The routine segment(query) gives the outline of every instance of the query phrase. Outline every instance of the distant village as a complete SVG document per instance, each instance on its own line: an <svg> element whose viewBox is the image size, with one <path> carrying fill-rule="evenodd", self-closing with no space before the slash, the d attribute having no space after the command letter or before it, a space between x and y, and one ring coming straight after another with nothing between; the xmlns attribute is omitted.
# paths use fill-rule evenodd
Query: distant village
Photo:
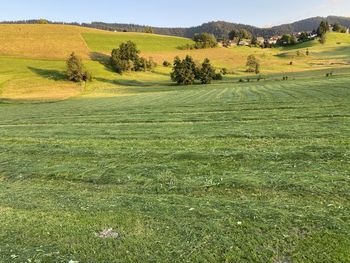
<svg viewBox="0 0 350 263"><path fill-rule="evenodd" d="M253 46L270 47L281 45L282 46L292 44L289 39L294 39L295 43L303 42L316 39L319 36L316 30L305 32L299 32L291 34L285 35L276 35L269 38L259 37L255 37ZM222 47L243 46L252 46L252 39L235 39L231 40L219 39L217 44ZM329 32L339 32L339 30L334 30L335 26L340 26L338 25L329 25ZM350 34L350 28L344 28L341 33Z"/></svg>

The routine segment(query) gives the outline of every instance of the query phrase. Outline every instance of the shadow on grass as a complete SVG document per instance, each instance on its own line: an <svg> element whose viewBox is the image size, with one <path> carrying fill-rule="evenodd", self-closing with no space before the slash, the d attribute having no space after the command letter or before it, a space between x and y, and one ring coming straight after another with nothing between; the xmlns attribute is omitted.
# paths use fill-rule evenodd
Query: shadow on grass
<svg viewBox="0 0 350 263"><path fill-rule="evenodd" d="M106 69L112 72L113 72L113 70L110 64L110 56L107 55L102 53L96 52L91 52L90 55L91 60L94 61L98 62L104 66L105 68Z"/></svg>
<svg viewBox="0 0 350 263"><path fill-rule="evenodd" d="M66 80L67 78L65 72L57 70L45 69L36 68L32 67L29 67L27 68L36 74L44 78L52 80L59 81Z"/></svg>
<svg viewBox="0 0 350 263"><path fill-rule="evenodd" d="M95 80L105 83L121 86L130 87L141 87L160 86L165 86L170 85L166 83L152 82L146 82L134 80L120 80L122 79L117 80L113 80L97 77L96 76Z"/></svg>

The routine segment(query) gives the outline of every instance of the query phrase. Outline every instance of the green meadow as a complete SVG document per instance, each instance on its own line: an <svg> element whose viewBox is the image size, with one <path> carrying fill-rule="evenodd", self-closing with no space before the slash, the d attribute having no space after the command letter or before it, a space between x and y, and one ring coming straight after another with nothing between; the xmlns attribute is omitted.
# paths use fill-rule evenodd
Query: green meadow
<svg viewBox="0 0 350 263"><path fill-rule="evenodd" d="M143 33L97 33L83 33L82 35L87 44L92 51L99 52L109 53L115 48L124 42L131 41L137 44L138 48L144 52L155 52L159 51L163 52L170 51L176 51L182 46L193 43L193 41L185 38L165 36Z"/></svg>
<svg viewBox="0 0 350 263"><path fill-rule="evenodd" d="M16 53L0 57L0 262L91 262L95 263L130 262L350 262L350 70L346 63L350 43L333 44L338 35L330 33L328 44L309 43L314 51L310 58L300 57L304 64L291 72L287 63L297 50L305 50L306 46L299 46L293 49L253 50L262 56L266 65L271 58L271 69L262 72L263 79L258 82L255 75L238 72L210 85L176 86L169 81L170 68L159 66L152 72L129 73L118 75L105 66L103 53L116 46L115 35L98 32L82 32L90 52L100 56L84 60L86 67L93 72L94 80L86 85L65 81L65 63L64 59L18 57ZM127 40L139 41L140 51L178 53L177 45L190 40L179 39L174 45L167 43L167 37L139 34L120 34L120 42ZM207 52L226 52L242 57L249 53L247 49L217 49ZM119 238L103 238L100 232L112 228ZM228 62L218 58L224 54L216 55L217 66ZM287 82L281 80L284 75L290 76ZM345 64L332 64L334 59ZM324 76L333 71L333 77Z"/></svg>

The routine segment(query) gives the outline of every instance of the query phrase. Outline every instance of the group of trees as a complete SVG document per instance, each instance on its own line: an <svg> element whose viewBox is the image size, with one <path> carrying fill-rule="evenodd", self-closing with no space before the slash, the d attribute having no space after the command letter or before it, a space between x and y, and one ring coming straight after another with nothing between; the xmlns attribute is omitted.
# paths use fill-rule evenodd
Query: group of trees
<svg viewBox="0 0 350 263"><path fill-rule="evenodd" d="M190 85L194 84L195 80L200 80L202 84L210 84L214 80L222 79L222 75L215 72L215 68L211 65L210 60L206 58L200 66L197 66L192 57L188 55L182 60L178 57L175 57L174 62L173 70L171 74L171 79L175 82L180 85Z"/></svg>
<svg viewBox="0 0 350 263"><path fill-rule="evenodd" d="M175 57L173 68L171 75L171 80L181 85L192 85L197 79L203 84L209 84L214 80L219 80L223 78L221 73L226 74L227 70L226 69L217 74L215 69L211 64L208 58L205 59L202 64L197 65L191 56L187 55L182 61L179 57ZM126 71L143 71L152 70L156 65L152 59L147 60L139 56L140 51L137 48L136 44L130 41L120 44L119 48L113 49L110 59L110 65L117 73L121 74ZM67 77L70 81L81 82L91 81L92 79L91 73L85 69L81 58L74 53L72 53L67 61ZM260 74L260 62L254 55L250 55L247 60L246 67L247 65L247 72L251 72L256 74ZM167 67L170 66L170 62L164 61L163 65Z"/></svg>
<svg viewBox="0 0 350 263"><path fill-rule="evenodd" d="M136 44L132 41L128 41L128 42L120 44L119 48L113 49L110 60L112 68L118 73L121 74L126 71L149 71L153 70L156 64L151 58L147 60L147 59L139 56L140 51L137 48Z"/></svg>
<svg viewBox="0 0 350 263"><path fill-rule="evenodd" d="M336 32L341 33L345 33L347 32L347 28L343 26L339 23L337 23L333 25L333 31Z"/></svg>
<svg viewBox="0 0 350 263"><path fill-rule="evenodd" d="M193 39L195 43L193 44L188 44L182 47L179 48L181 49L191 50L194 49L199 49L214 48L218 46L218 43L216 37L212 34L206 33L203 33L199 34L195 34Z"/></svg>
<svg viewBox="0 0 350 263"><path fill-rule="evenodd" d="M229 39L233 41L237 41L237 43L239 43L244 39L250 39L252 38L252 34L248 31L244 29L241 29L237 30L232 30L229 34Z"/></svg>
<svg viewBox="0 0 350 263"><path fill-rule="evenodd" d="M298 42L297 38L293 35L289 34L284 34L279 40L278 38L277 44L278 46L282 46L293 45L297 44Z"/></svg>
<svg viewBox="0 0 350 263"><path fill-rule="evenodd" d="M154 32L153 28L151 27L145 27L143 32L146 33L153 34Z"/></svg>
<svg viewBox="0 0 350 263"><path fill-rule="evenodd" d="M136 44L130 41L121 44L118 48L112 50L110 61L110 65L113 70L118 73L121 74L126 71L150 71L154 69L157 65L152 58L146 59L139 56L140 51L137 48ZM73 52L67 61L67 72L66 70L67 78L71 81L79 82L84 81L90 81L92 78L91 73L86 70L84 66L81 58L74 53Z"/></svg>

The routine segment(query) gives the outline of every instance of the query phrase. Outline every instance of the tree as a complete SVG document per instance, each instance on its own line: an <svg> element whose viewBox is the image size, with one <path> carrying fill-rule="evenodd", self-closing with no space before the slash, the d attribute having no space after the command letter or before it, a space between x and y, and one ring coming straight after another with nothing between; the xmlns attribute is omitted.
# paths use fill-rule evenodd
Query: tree
<svg viewBox="0 0 350 263"><path fill-rule="evenodd" d="M112 68L118 73L121 74L126 71L149 71L153 70L156 65L153 59L146 60L146 59L139 56L140 51L138 50L136 45L134 42L128 41L128 42L120 44L119 48L113 50L111 54L111 58L110 59Z"/></svg>
<svg viewBox="0 0 350 263"><path fill-rule="evenodd" d="M227 48L230 47L230 40L224 37L222 41L223 47Z"/></svg>
<svg viewBox="0 0 350 263"><path fill-rule="evenodd" d="M154 32L152 27L147 27L144 29L144 33L146 33L153 34Z"/></svg>
<svg viewBox="0 0 350 263"><path fill-rule="evenodd" d="M305 42L309 40L309 34L307 32L303 32L299 35L298 40L300 42Z"/></svg>
<svg viewBox="0 0 350 263"><path fill-rule="evenodd" d="M320 25L317 30L317 34L320 39L320 43L325 44L326 40L326 35L329 30L329 25L327 21L322 21L320 24Z"/></svg>
<svg viewBox="0 0 350 263"><path fill-rule="evenodd" d="M167 67L171 66L171 63L169 61L165 60L163 63L164 68L165 67Z"/></svg>
<svg viewBox="0 0 350 263"><path fill-rule="evenodd" d="M253 72L257 74L261 73L260 72L260 63L258 59L253 55L249 55L247 59L247 63L246 64L247 68L247 72Z"/></svg>
<svg viewBox="0 0 350 263"><path fill-rule="evenodd" d="M39 19L37 23L40 24L49 24L49 21L45 19L41 18L42 19Z"/></svg>
<svg viewBox="0 0 350 263"><path fill-rule="evenodd" d="M238 37L239 33L239 31L235 29L235 30L230 31L229 34L229 39L233 41L234 40Z"/></svg>
<svg viewBox="0 0 350 263"><path fill-rule="evenodd" d="M324 35L328 32L329 32L329 25L327 21L322 21L319 26L317 30L317 33L318 37L322 37Z"/></svg>
<svg viewBox="0 0 350 263"><path fill-rule="evenodd" d="M199 34L195 34L193 39L196 43L195 44L195 48L197 49L214 48L218 45L216 37L212 34L206 33L203 33Z"/></svg>
<svg viewBox="0 0 350 263"><path fill-rule="evenodd" d="M297 42L296 37L294 35L286 34L281 37L283 38L281 38L277 41L277 45L283 46L292 45L296 44Z"/></svg>
<svg viewBox="0 0 350 263"><path fill-rule="evenodd" d="M67 65L67 72L66 70L67 78L71 81L77 82L86 81L84 82L93 80L92 79L91 74L87 71L84 68L83 62L82 61L80 57L79 57L73 52L68 59L66 63Z"/></svg>
<svg viewBox="0 0 350 263"><path fill-rule="evenodd" d="M178 57L175 57L174 62L173 72L171 74L171 80L181 85L192 85L196 79L198 70L195 63L192 58L193 57L187 56L186 57L186 58L182 60Z"/></svg>
<svg viewBox="0 0 350 263"><path fill-rule="evenodd" d="M258 43L257 37L254 35L251 39L251 43L250 41L251 46L256 46Z"/></svg>
<svg viewBox="0 0 350 263"><path fill-rule="evenodd" d="M207 57L202 64L202 66L199 73L201 82L203 84L210 84L212 80L216 78L215 69L210 63L210 61Z"/></svg>
<svg viewBox="0 0 350 263"><path fill-rule="evenodd" d="M239 29L241 30L232 30L229 34L229 36L230 40L234 40L237 39L237 43L239 43L244 39L250 39L251 37L251 33L244 29Z"/></svg>

